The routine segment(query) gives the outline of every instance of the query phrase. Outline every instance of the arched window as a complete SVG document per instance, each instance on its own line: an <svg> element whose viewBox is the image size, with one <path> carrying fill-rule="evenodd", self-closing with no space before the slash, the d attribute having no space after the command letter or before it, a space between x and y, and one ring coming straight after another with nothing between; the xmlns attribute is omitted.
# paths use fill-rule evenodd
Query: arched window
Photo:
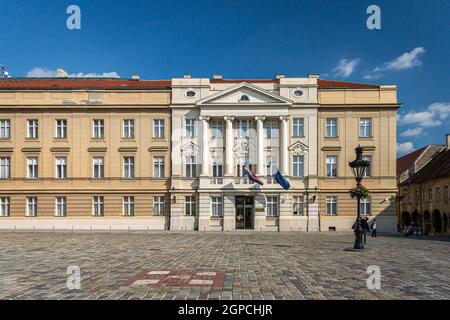
<svg viewBox="0 0 450 320"><path fill-rule="evenodd" d="M243 102L247 102L251 100L249 99L248 95L242 95L239 100L239 101Z"/></svg>

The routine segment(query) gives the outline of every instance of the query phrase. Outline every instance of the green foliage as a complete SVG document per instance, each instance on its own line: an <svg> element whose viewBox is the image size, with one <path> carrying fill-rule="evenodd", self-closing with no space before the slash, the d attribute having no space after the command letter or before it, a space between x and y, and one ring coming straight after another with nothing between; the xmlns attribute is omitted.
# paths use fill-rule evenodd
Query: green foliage
<svg viewBox="0 0 450 320"><path fill-rule="evenodd" d="M358 198L363 199L368 198L369 194L369 191L365 187L361 185L362 186L357 186L354 188L350 190L350 195L352 199L354 198Z"/></svg>

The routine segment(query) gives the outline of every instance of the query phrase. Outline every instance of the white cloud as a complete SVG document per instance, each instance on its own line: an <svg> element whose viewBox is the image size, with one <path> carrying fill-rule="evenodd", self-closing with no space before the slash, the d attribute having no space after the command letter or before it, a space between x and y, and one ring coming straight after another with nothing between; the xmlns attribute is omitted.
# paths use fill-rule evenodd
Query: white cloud
<svg viewBox="0 0 450 320"><path fill-rule="evenodd" d="M57 72L56 70L52 70L45 67L36 67L31 70L27 72L27 77L44 78L52 78L57 76ZM81 73L83 72L70 74L69 73L68 77L77 78L120 78L120 77L117 73L113 71L114 72L94 73Z"/></svg>
<svg viewBox="0 0 450 320"><path fill-rule="evenodd" d="M405 70L413 68L417 66L421 66L422 64L421 58L426 51L423 47L417 47L410 51L411 52L406 52L399 56L375 68L367 73L363 78L366 79L377 79L382 77L385 71L396 71Z"/></svg>
<svg viewBox="0 0 450 320"><path fill-rule="evenodd" d="M449 118L450 114L450 103L442 103L438 102L430 105L424 111L414 112L410 112L401 117L399 114L398 121L398 125L417 125L420 127L429 127L438 126L442 124L445 120Z"/></svg>
<svg viewBox="0 0 450 320"><path fill-rule="evenodd" d="M405 137L413 137L418 136L422 134L423 130L421 127L417 127L417 128L408 129L401 133L400 136Z"/></svg>
<svg viewBox="0 0 450 320"><path fill-rule="evenodd" d="M408 153L412 151L414 151L414 146L412 142L406 141L408 142L401 143L397 143L397 153L399 154L403 154Z"/></svg>
<svg viewBox="0 0 450 320"><path fill-rule="evenodd" d="M356 66L360 63L360 59L358 58L351 60L349 60L345 58L344 58L339 61L337 66L333 69L333 72L334 76L339 76L345 78L349 77L356 69Z"/></svg>

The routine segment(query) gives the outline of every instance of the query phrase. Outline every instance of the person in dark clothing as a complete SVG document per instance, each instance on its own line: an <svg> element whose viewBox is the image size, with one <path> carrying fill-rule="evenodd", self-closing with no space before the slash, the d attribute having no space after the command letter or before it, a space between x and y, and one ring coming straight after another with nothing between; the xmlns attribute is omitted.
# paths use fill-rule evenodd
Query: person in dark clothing
<svg viewBox="0 0 450 320"><path fill-rule="evenodd" d="M370 228L368 222L368 218L366 217L361 220L361 224L363 231L363 238L364 244L366 244L367 234L369 231L370 233Z"/></svg>
<svg viewBox="0 0 450 320"><path fill-rule="evenodd" d="M371 237L375 237L377 236L377 232L376 228L377 228L376 222L376 218L374 218L371 224L372 231L371 236Z"/></svg>

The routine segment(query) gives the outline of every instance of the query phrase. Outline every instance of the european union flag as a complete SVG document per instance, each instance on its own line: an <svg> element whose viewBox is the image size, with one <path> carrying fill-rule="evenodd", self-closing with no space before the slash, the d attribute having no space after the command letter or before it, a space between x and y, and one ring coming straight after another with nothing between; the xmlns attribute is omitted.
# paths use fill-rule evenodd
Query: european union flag
<svg viewBox="0 0 450 320"><path fill-rule="evenodd" d="M275 179L277 183L281 185L285 190L288 190L290 188L290 184L289 181L285 178L283 176L279 170L278 170L274 176Z"/></svg>

